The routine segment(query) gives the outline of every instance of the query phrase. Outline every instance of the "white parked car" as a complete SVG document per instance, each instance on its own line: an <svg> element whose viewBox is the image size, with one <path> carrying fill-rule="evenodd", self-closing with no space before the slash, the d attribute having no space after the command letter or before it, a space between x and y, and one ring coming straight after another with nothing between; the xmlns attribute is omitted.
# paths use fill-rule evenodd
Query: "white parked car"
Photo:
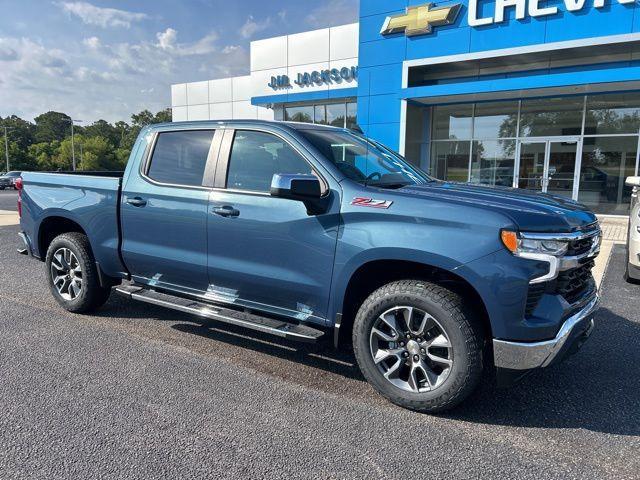
<svg viewBox="0 0 640 480"><path fill-rule="evenodd" d="M628 259L625 277L629 281L635 283L640 281L640 202L638 197L640 193L640 176L638 177L629 177L625 180L627 185L633 187L631 198L631 203L629 221L629 227L627 247Z"/></svg>

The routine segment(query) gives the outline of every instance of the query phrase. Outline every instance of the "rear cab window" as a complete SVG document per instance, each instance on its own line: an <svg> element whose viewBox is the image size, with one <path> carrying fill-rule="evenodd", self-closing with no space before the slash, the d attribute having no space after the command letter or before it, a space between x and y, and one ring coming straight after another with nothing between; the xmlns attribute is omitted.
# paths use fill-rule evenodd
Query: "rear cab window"
<svg viewBox="0 0 640 480"><path fill-rule="evenodd" d="M159 132L146 174L151 180L165 184L202 187L204 174L215 131L211 130L192 130L188 131Z"/></svg>

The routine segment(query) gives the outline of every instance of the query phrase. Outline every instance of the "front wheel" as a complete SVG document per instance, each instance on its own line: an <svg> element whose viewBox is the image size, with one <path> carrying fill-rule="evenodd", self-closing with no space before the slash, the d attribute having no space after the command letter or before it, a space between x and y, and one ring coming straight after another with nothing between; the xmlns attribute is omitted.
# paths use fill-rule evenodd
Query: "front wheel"
<svg viewBox="0 0 640 480"><path fill-rule="evenodd" d="M354 321L353 340L355 355L361 370L368 381L379 393L397 405L417 411L434 413L450 409L464 400L476 387L481 377L483 367L482 362L483 334L479 323L468 309L459 295L439 285L419 280L405 280L387 284L371 294L360 308Z"/></svg>
<svg viewBox="0 0 640 480"><path fill-rule="evenodd" d="M88 238L84 234L73 232L63 234L55 238L49 246L46 257L46 267L50 289L57 302L68 311L76 313L83 313L92 311L106 303L112 289L100 286L98 270L93 256Z"/></svg>

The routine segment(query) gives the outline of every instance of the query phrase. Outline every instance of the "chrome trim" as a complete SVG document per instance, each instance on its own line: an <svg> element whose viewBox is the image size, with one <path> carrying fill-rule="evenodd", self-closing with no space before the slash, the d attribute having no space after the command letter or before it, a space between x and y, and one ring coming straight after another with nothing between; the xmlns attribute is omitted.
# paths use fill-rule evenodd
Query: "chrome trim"
<svg viewBox="0 0 640 480"><path fill-rule="evenodd" d="M519 234L521 238L534 240L561 241L575 241L585 239L598 235L602 232L599 227L592 227L593 229L589 231L583 231L567 233L546 233L524 232L520 232Z"/></svg>
<svg viewBox="0 0 640 480"><path fill-rule="evenodd" d="M340 329L342 322L342 313L338 313L337 315L336 313L336 318L334 326L334 348L336 348L337 349L339 345Z"/></svg>
<svg viewBox="0 0 640 480"><path fill-rule="evenodd" d="M541 233L519 232L519 237L524 239L548 241L565 241L569 242L581 240L589 238L594 238L590 250L580 255L572 256L561 256L557 257L549 254L524 252L514 254L521 258L545 262L549 264L549 272L541 276L530 280L529 284L535 284L553 280L558 276L559 272L575 268L579 266L587 259L594 258L599 254L602 241L601 230L596 222L586 227L583 231L568 233Z"/></svg>
<svg viewBox="0 0 640 480"><path fill-rule="evenodd" d="M540 342L517 342L495 339L493 341L494 363L496 367L517 370L527 370L549 366L562 350L575 328L595 313L599 307L599 299L597 295L585 306L565 321L554 339ZM592 317L585 332L586 337L590 335L594 327L594 321Z"/></svg>
<svg viewBox="0 0 640 480"><path fill-rule="evenodd" d="M540 253L530 253L526 252L522 253L516 254L517 257L531 260L542 261L549 264L549 269L548 273L530 280L529 284L543 283L557 278L560 268L560 258L552 255Z"/></svg>
<svg viewBox="0 0 640 480"><path fill-rule="evenodd" d="M21 232L18 233L19 238L21 239L24 245L24 248L20 249L19 247L17 250L17 252L22 255L32 255L32 251L30 243L25 233L21 231Z"/></svg>

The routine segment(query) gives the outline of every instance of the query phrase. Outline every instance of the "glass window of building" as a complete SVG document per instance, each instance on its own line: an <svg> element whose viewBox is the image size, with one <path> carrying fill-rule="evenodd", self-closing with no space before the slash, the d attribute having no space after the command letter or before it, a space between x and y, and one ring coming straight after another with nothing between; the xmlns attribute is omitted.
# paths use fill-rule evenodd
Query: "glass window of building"
<svg viewBox="0 0 640 480"><path fill-rule="evenodd" d="M485 140L473 142L471 166L471 182L473 183L511 187L513 186L516 144L515 140Z"/></svg>
<svg viewBox="0 0 640 480"><path fill-rule="evenodd" d="M346 104L342 103L338 104L326 104L326 123L330 125L342 128L346 127L345 126L346 110Z"/></svg>
<svg viewBox="0 0 640 480"><path fill-rule="evenodd" d="M345 128L352 129L357 126L357 102L349 102L346 104L347 114L346 119L346 123Z"/></svg>
<svg viewBox="0 0 640 480"><path fill-rule="evenodd" d="M285 121L289 121L330 125L342 128L354 128L357 124L357 103L353 102L345 103L327 103L311 105L295 106L289 106L284 108L284 117Z"/></svg>
<svg viewBox="0 0 640 480"><path fill-rule="evenodd" d="M600 95L589 96L587 99L587 107L585 123L585 135L616 134L637 134L640 129L640 94L636 93L624 93L620 94Z"/></svg>
<svg viewBox="0 0 640 480"><path fill-rule="evenodd" d="M439 179L452 181L467 182L468 178L470 154L470 142L452 141L446 142L433 142L430 171L431 175Z"/></svg>
<svg viewBox="0 0 640 480"><path fill-rule="evenodd" d="M314 123L314 106L285 107L285 120L288 121L308 123Z"/></svg>
<svg viewBox="0 0 640 480"><path fill-rule="evenodd" d="M314 123L319 124L326 124L327 122L327 117L325 105L315 105L314 108L315 115L314 116Z"/></svg>
<svg viewBox="0 0 640 480"><path fill-rule="evenodd" d="M433 140L443 140L448 139L452 140L471 139L472 133L472 126L473 104L464 104L460 105L452 105L438 106L433 108Z"/></svg>
<svg viewBox="0 0 640 480"><path fill-rule="evenodd" d="M609 137L585 138L583 149L579 185L578 201L599 213L610 214L628 214L630 198L632 188L624 185L626 177L635 175L638 139L635 135L628 137Z"/></svg>
<svg viewBox="0 0 640 480"><path fill-rule="evenodd" d="M581 135L584 103L584 97L550 98L530 100L523 100L521 105L520 128L520 136L527 137L540 137Z"/></svg>
<svg viewBox="0 0 640 480"><path fill-rule="evenodd" d="M474 115L474 122L473 137L477 139L487 139L512 138L517 136L518 108L518 101L510 101L508 102L496 102L480 103L476 105Z"/></svg>

